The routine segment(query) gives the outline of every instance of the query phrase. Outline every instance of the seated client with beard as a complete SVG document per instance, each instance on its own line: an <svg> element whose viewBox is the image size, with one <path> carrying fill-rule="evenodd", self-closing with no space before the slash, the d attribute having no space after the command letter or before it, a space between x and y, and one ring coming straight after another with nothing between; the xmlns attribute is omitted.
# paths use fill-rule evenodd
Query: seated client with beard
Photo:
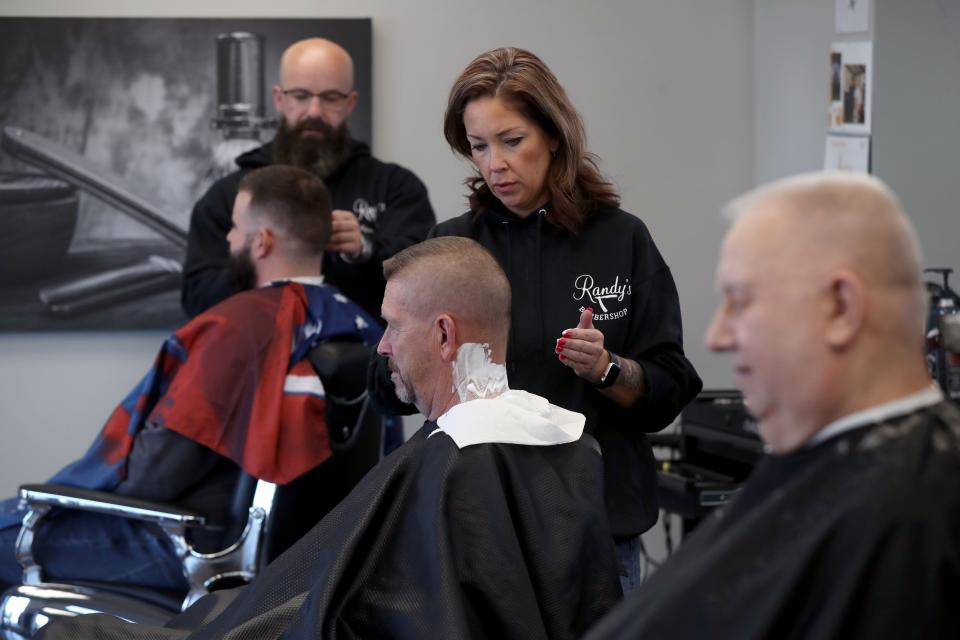
<svg viewBox="0 0 960 640"><path fill-rule="evenodd" d="M211 523L224 522L240 468L258 478L281 484L290 482L331 456L322 387L306 355L317 342L346 339L375 345L382 333L375 319L323 280L320 257L331 236L331 200L319 177L287 165L251 171L240 181L228 237L231 256L231 280L244 290L199 315L166 340L150 371L114 411L85 456L60 471L50 482L171 503L206 514ZM83 512L52 513L36 530L33 549L47 579L102 581L186 591L180 562L161 530L154 524ZM23 514L13 498L0 504L0 590L20 581L22 572L13 549Z"/></svg>
<svg viewBox="0 0 960 640"><path fill-rule="evenodd" d="M41 638L173 640L205 638L274 640L421 638L574 640L621 598L617 558L603 500L603 461L590 436L584 437L585 416L550 404L545 398L508 387L505 362L510 324L511 285L495 258L474 240L443 236L412 246L384 263L386 286L382 313L388 324L377 350L388 359L392 383L401 397L415 404L427 421L402 447L376 465L331 512L244 588L214 591L159 628L131 624L109 615L86 615L54 621L42 631Z"/></svg>
<svg viewBox="0 0 960 640"><path fill-rule="evenodd" d="M230 212L242 176L254 169L274 164L288 164L305 169L323 180L331 195L333 210L333 230L323 258L323 270L330 282L374 316L378 316L385 284L382 273L382 261L424 238L436 221L423 183L408 169L372 158L368 145L352 139L346 123L360 97L354 87L353 59L342 47L326 39L312 38L293 43L281 57L278 84L273 87L273 96L280 122L273 141L237 157L238 170L215 183L197 203L192 211L181 304L190 318L238 291L225 271L230 253L226 236L230 228Z"/></svg>

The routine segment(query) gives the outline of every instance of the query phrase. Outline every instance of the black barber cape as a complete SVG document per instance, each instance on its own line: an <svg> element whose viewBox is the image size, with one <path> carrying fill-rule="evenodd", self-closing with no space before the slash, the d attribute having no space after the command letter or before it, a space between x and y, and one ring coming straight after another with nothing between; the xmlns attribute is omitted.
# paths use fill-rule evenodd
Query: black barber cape
<svg viewBox="0 0 960 640"><path fill-rule="evenodd" d="M299 542L269 566L250 586L208 595L162 629L132 625L104 615L90 615L50 624L39 637L101 640L114 638L337 639L435 638L521 640L577 638L621 598L616 557L604 507L601 456L581 441L549 446L480 443L460 449L446 432L428 436L438 425L429 421L413 438L373 469L344 501Z"/></svg>
<svg viewBox="0 0 960 640"><path fill-rule="evenodd" d="M669 561L646 584L612 612L587 637L591 640L614 638L846 639L853 638L960 638L960 415L954 407L941 403L887 421L846 432L813 447L784 456L769 456L761 462L731 507L706 519Z"/></svg>

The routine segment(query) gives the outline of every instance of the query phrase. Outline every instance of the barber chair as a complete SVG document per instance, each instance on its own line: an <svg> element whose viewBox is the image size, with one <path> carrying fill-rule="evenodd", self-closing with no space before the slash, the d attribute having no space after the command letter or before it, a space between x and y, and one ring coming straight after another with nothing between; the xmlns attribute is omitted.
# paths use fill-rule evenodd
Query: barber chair
<svg viewBox="0 0 960 640"><path fill-rule="evenodd" d="M250 582L265 565L299 539L347 494L365 473L380 460L382 448L382 419L370 408L365 387L365 370L371 350L360 343L321 343L308 356L324 385L327 401L327 421L334 456L289 484L280 486L240 473L231 508L231 520L221 538L229 542L221 550L204 553L193 546L190 533L208 526L204 515L168 505L101 492L56 485L22 485L19 498L29 507L17 540L17 557L24 569L22 584L7 590L0 600L0 638L13 639L29 638L52 619L102 612L136 623L160 625L210 591L234 587ZM186 592L168 592L132 585L78 581L55 583L45 581L42 567L32 553L32 540L39 524L52 509L76 509L154 523L165 533L180 559L190 589Z"/></svg>

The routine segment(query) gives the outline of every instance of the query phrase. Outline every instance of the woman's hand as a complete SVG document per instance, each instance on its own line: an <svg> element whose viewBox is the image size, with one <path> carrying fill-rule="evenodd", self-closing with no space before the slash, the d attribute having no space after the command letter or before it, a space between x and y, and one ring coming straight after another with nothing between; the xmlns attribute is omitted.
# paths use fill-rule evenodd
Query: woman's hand
<svg viewBox="0 0 960 640"><path fill-rule="evenodd" d="M561 362L572 369L578 375L592 384L597 384L610 363L609 355L604 346L604 336L602 332L594 328L592 320L593 316L593 308L587 307L581 314L577 327L562 332L562 337L557 340L556 351Z"/></svg>
<svg viewBox="0 0 960 640"><path fill-rule="evenodd" d="M556 351L561 362L572 369L578 375L594 385L598 383L610 364L610 355L604 346L604 334L592 326L593 309L588 307L582 312L577 327L562 332L562 337L557 340ZM643 370L636 361L619 356L620 373L614 385L597 390L623 408L631 408L646 392Z"/></svg>

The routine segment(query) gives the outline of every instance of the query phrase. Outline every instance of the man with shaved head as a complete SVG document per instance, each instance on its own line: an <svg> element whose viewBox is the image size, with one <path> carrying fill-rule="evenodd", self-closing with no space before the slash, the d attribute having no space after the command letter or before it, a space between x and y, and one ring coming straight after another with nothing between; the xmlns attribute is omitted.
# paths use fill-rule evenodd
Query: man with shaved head
<svg viewBox="0 0 960 640"><path fill-rule="evenodd" d="M716 279L723 298L705 337L712 350L731 354L734 378L769 450L732 504L712 514L643 588L603 620L588 638L705 637L732 638L957 638L960 628L960 414L931 381L924 360L923 328L926 304L917 239L894 194L875 177L837 173L788 178L745 195L727 208L734 222L723 243Z"/></svg>
<svg viewBox="0 0 960 640"><path fill-rule="evenodd" d="M183 309L192 317L239 290L227 271L229 248L226 236L230 228L230 214L240 180L248 171L273 164L286 164L305 169L322 179L330 192L333 204L333 231L323 258L323 270L329 281L373 315L378 314L384 287L382 261L423 238L436 221L424 186L414 174L398 165L385 163L372 157L367 144L352 139L347 123L360 97L354 86L354 70L352 56L341 46L323 38L310 38L293 43L281 56L278 81L272 92L280 123L273 141L237 157L238 170L215 183L194 207L191 220L182 294Z"/></svg>
<svg viewBox="0 0 960 640"><path fill-rule="evenodd" d="M387 282L382 311L388 325L377 350L389 359L393 383L428 419L409 441L373 469L343 502L294 547L271 564L253 583L243 589L212 593L161 629L134 628L112 617L87 616L51 625L45 638L182 638L191 637L226 638L510 638L575 639L620 599L619 566L604 507L602 462L597 445L583 440L584 416L550 404L542 397L508 388L504 364L510 315L510 285L494 257L472 239L443 236L410 247L384 263Z"/></svg>

